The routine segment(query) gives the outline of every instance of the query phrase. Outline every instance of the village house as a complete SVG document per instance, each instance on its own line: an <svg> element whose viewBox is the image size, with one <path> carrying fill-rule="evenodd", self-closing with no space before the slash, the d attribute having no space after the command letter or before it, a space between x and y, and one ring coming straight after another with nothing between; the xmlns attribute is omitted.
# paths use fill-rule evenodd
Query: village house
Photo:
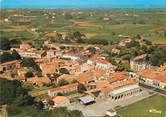
<svg viewBox="0 0 166 117"><path fill-rule="evenodd" d="M3 63L0 64L0 71L2 72L6 72L4 71L10 70L17 69L21 67L21 61L17 60L12 60L14 61L11 61Z"/></svg>
<svg viewBox="0 0 166 117"><path fill-rule="evenodd" d="M62 75L57 78L57 83L62 80L64 80L70 83L74 81L75 75L65 74Z"/></svg>
<svg viewBox="0 0 166 117"><path fill-rule="evenodd" d="M56 57L56 54L55 50L54 50L51 49L47 51L47 56L45 57L49 58L53 58Z"/></svg>
<svg viewBox="0 0 166 117"><path fill-rule="evenodd" d="M148 69L140 71L137 73L139 80L139 82L152 87L160 89L166 91L166 65L164 66L163 66L159 68Z"/></svg>
<svg viewBox="0 0 166 117"><path fill-rule="evenodd" d="M57 96L53 97L54 106L52 107L65 107L69 105L70 105L70 101L67 97L63 96Z"/></svg>
<svg viewBox="0 0 166 117"><path fill-rule="evenodd" d="M94 68L94 69L89 70L86 72L84 72L79 74L74 77L76 81L84 85L88 90L93 89L97 88L96 87L95 81L101 79L105 79L105 77L104 77L106 73L106 71L102 69L98 68Z"/></svg>
<svg viewBox="0 0 166 117"><path fill-rule="evenodd" d="M143 55L138 56L130 60L130 68L134 71L139 71L147 69L150 69L151 65L149 61L147 59L147 54L143 54Z"/></svg>
<svg viewBox="0 0 166 117"><path fill-rule="evenodd" d="M96 66L94 65L96 65L96 61L98 58L99 60L101 56L97 54L93 55L92 57L87 60L87 64L90 65Z"/></svg>
<svg viewBox="0 0 166 117"><path fill-rule="evenodd" d="M82 74L81 75L81 76L77 78L77 81L85 85L87 89L86 93L100 92L99 93L98 98L102 98L111 97L113 101L120 99L124 98L122 97L132 96L136 94L141 92L142 90L140 86L139 86L137 81L130 77L129 77L127 73L121 72L116 72L107 74L107 73L105 74L101 72L100 75L98 73L98 77L93 77L89 75L90 76Z"/></svg>
<svg viewBox="0 0 166 117"><path fill-rule="evenodd" d="M80 55L81 55L85 57L89 57L93 54L88 50L83 50L85 51L80 51Z"/></svg>
<svg viewBox="0 0 166 117"><path fill-rule="evenodd" d="M53 75L57 73L59 73L60 66L60 62L58 61L51 61L53 62L49 62L40 64L40 68L42 71L42 73L44 76Z"/></svg>
<svg viewBox="0 0 166 117"><path fill-rule="evenodd" d="M111 83L107 81L97 81L96 86L96 88L100 90L101 92L99 96L101 98L106 97L110 97L113 98L111 99L115 101L116 100L121 99L128 96L133 96L133 95L141 92L142 90L140 86L139 87L138 82L133 79L129 77L126 77L126 78L120 81L118 81Z"/></svg>
<svg viewBox="0 0 166 117"><path fill-rule="evenodd" d="M17 50L21 57L24 58L44 58L42 57L46 56L46 51L44 50L33 50L23 51L19 51Z"/></svg>
<svg viewBox="0 0 166 117"><path fill-rule="evenodd" d="M41 86L40 87L51 82L51 80L49 78L45 77L31 77L33 78L29 78L28 77L27 82L37 86Z"/></svg>
<svg viewBox="0 0 166 117"><path fill-rule="evenodd" d="M20 49L23 50L28 50L32 48L32 46L28 43L24 43L20 44Z"/></svg>
<svg viewBox="0 0 166 117"><path fill-rule="evenodd" d="M61 58L61 57L64 53L64 51L59 49L55 51L55 54L56 58Z"/></svg>
<svg viewBox="0 0 166 117"><path fill-rule="evenodd" d="M63 93L63 94L77 91L78 87L79 84L77 83L71 83L73 84L69 84L67 85L61 86L54 88L52 88L48 89L48 95L51 97L57 96L58 93Z"/></svg>
<svg viewBox="0 0 166 117"><path fill-rule="evenodd" d="M120 49L114 48L112 48L111 53L116 54L120 54Z"/></svg>
<svg viewBox="0 0 166 117"><path fill-rule="evenodd" d="M131 37L130 39L129 36L127 36L119 35L120 38L126 38L128 39L124 39L119 42L119 46L124 47L132 41Z"/></svg>
<svg viewBox="0 0 166 117"><path fill-rule="evenodd" d="M114 71L114 69L117 67L113 65L106 60L104 60L106 59L98 55L94 55L93 57L87 60L87 64L90 65L94 66L98 68L105 69L105 70Z"/></svg>
<svg viewBox="0 0 166 117"><path fill-rule="evenodd" d="M53 58L36 58L35 60L35 64L36 62L39 66L41 64L50 62L56 60Z"/></svg>
<svg viewBox="0 0 166 117"><path fill-rule="evenodd" d="M79 68L80 70L80 72L84 72L94 68L94 66L88 64L88 63L85 63L81 64Z"/></svg>
<svg viewBox="0 0 166 117"><path fill-rule="evenodd" d="M18 69L17 70L17 74L15 78L13 78L21 81L25 81L26 80L25 75L27 72L31 70L32 69L22 67Z"/></svg>
<svg viewBox="0 0 166 117"><path fill-rule="evenodd" d="M65 59L75 61L79 61L80 59L80 57L75 55L69 55L65 54L60 58Z"/></svg>
<svg viewBox="0 0 166 117"><path fill-rule="evenodd" d="M60 59L62 62L63 60L63 64L61 64L61 68L64 68L68 70L69 74L72 74L73 75L77 73L78 71L79 73L79 69L78 68L80 67L80 63L77 61L68 60L64 60Z"/></svg>
<svg viewBox="0 0 166 117"><path fill-rule="evenodd" d="M102 59L99 60L97 60L96 63L96 67L107 70L114 71L115 68L116 67L107 61Z"/></svg>
<svg viewBox="0 0 166 117"><path fill-rule="evenodd" d="M90 58L90 59L87 60L87 64L90 65L96 66L94 65L96 65L96 61L95 60Z"/></svg>

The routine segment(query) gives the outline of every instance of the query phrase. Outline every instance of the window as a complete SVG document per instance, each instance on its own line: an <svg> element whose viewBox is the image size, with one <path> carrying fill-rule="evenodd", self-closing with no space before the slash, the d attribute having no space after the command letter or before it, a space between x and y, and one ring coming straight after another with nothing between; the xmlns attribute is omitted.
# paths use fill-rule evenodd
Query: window
<svg viewBox="0 0 166 117"><path fill-rule="evenodd" d="M3 67L3 71L6 71L6 67Z"/></svg>
<svg viewBox="0 0 166 117"><path fill-rule="evenodd" d="M122 99L123 95L123 93L121 96Z"/></svg>

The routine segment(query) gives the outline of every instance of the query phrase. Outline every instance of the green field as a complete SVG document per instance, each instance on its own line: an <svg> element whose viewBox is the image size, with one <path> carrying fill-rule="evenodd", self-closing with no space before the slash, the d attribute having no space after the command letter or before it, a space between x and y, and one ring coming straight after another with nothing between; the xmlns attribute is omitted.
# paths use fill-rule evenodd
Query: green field
<svg viewBox="0 0 166 117"><path fill-rule="evenodd" d="M55 9L49 10L33 10L35 9L27 10L14 9L10 10L4 9L1 11L1 15L0 26L2 27L1 32L1 37L6 37L10 39L14 38L35 40L36 39L32 31L28 31L32 28L37 28L39 34L50 31L65 32L75 31L79 31L85 34L93 34L93 36L87 36L88 39L109 40L115 40L119 39L117 35L127 35L134 36L139 34L152 41L157 40L166 40L166 38L164 35L164 31L166 31L166 9L107 9L103 10L99 9L69 10L65 10L61 9L59 10ZM16 20L20 19L25 20L28 18L32 20L27 23L26 21L21 23ZM15 28L17 26L29 26L23 30ZM4 18L10 17L10 22L4 22ZM15 18L14 14L24 15L26 18L22 16L16 17ZM104 21L103 18L108 17L111 19L108 21ZM71 18L65 18L68 14ZM44 36L40 36L38 38L40 39Z"/></svg>
<svg viewBox="0 0 166 117"><path fill-rule="evenodd" d="M159 95L155 95L150 97L135 103L128 106L122 108L117 111L118 115L120 115L122 117L162 117L166 116L166 97Z"/></svg>

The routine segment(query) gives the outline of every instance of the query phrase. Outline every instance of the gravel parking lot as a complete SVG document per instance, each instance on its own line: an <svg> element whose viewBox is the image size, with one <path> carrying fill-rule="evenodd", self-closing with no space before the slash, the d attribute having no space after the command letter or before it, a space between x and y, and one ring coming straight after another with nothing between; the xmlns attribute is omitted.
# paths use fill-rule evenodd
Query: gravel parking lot
<svg viewBox="0 0 166 117"><path fill-rule="evenodd" d="M72 103L69 107L68 105L68 109L72 110L75 109L82 111L84 116L88 117L89 116L104 116L106 113L106 111L114 108L118 106L122 107L138 101L148 97L150 96L149 91L150 90L144 89L143 90L141 93L133 95L133 96L128 97L115 101L111 100L111 98L102 99L98 99L97 98L96 103L90 105L84 106L86 105L81 105L80 103L76 102Z"/></svg>

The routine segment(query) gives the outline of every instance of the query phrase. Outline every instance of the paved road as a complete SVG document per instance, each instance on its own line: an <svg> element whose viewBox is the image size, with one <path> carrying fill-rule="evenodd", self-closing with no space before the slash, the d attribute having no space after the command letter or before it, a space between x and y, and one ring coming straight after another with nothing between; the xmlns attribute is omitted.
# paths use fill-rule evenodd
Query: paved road
<svg viewBox="0 0 166 117"><path fill-rule="evenodd" d="M82 105L79 103L72 103L68 108L72 110L75 109L82 111L84 116L104 116L106 113L106 111L112 109L117 106L121 106L122 107L138 101L148 97L152 95L149 94L149 90L145 89L141 92L141 93L133 95L134 96L126 97L126 98L115 101L111 100L111 98L103 99L105 100L101 99L98 99L96 102L96 103L86 106Z"/></svg>

